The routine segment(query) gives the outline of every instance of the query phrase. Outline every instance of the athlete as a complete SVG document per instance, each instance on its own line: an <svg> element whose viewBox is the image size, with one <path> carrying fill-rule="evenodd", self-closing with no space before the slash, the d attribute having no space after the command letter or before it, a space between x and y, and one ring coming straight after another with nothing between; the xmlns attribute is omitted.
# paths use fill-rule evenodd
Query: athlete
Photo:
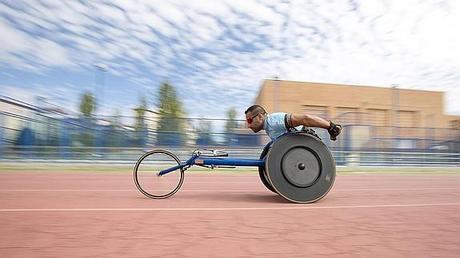
<svg viewBox="0 0 460 258"><path fill-rule="evenodd" d="M331 140L335 141L342 130L342 126L314 115L302 114L293 114L280 112L268 114L262 106L258 105L251 105L245 112L247 125L252 131L256 133L262 130L264 130L271 139L274 140L288 131L300 131L308 127L314 127L326 129L329 133Z"/></svg>

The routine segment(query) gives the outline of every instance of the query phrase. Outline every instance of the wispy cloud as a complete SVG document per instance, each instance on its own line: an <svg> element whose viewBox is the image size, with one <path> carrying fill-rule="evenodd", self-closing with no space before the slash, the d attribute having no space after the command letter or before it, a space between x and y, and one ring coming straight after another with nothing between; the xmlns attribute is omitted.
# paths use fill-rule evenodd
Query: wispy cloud
<svg viewBox="0 0 460 258"><path fill-rule="evenodd" d="M28 1L0 2L0 33L2 40L0 47L0 65L26 71L45 73L58 68L76 71L94 69L94 65L100 63L107 65L107 76L127 78L137 90L122 88L115 90L137 92L154 91L161 81L168 80L179 89L180 95L191 115L222 117L227 109L233 106L243 111L254 99L262 79L278 75L281 79L387 86L395 83L405 87L448 91L449 111L460 113L457 88L460 68L460 32L454 28L460 21L460 4L456 1L316 1L262 1L252 0L214 1L88 1L49 1L42 0L32 4Z"/></svg>

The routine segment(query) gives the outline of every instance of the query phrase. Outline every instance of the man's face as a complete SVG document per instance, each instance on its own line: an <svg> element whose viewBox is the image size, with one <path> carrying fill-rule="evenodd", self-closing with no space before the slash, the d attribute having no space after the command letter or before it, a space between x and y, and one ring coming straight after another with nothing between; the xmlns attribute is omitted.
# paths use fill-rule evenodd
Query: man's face
<svg viewBox="0 0 460 258"><path fill-rule="evenodd" d="M255 111L257 112L248 112L246 115L246 121L248 128L249 128L254 132L256 133L263 129L264 123L264 115Z"/></svg>

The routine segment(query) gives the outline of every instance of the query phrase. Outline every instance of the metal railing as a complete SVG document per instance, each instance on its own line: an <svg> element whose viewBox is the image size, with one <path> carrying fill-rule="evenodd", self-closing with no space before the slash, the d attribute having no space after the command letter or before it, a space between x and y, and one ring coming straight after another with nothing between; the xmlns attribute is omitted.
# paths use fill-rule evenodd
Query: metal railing
<svg viewBox="0 0 460 258"><path fill-rule="evenodd" d="M176 127L160 129L158 125L160 118L144 118L141 128L131 123L109 125L110 117L99 116L88 119L47 110L9 98L0 96L0 104L9 105L0 111L0 160L68 160L73 162L82 160L103 162L118 161L122 162L135 160L147 148L160 145L166 148L176 150L180 153L188 153L198 146L211 146L230 149L236 155L253 158L258 156L268 138L259 134L253 134L249 129L242 129L245 122L241 120L190 118L192 117L172 118L186 124L183 129ZM458 164L458 156L460 152L460 130L452 128L422 128L344 124L343 134L334 142L330 141L326 130L317 128L316 132L327 146L333 151L339 165L355 164L366 165L374 165L379 164L388 166L409 164L421 166L426 165L446 164L447 165ZM229 121L237 128L226 130L224 124ZM123 117L132 122L135 117ZM341 121L346 122L343 116Z"/></svg>
<svg viewBox="0 0 460 258"><path fill-rule="evenodd" d="M413 167L460 167L460 153L425 152L399 152L377 151L335 151L334 156L337 164L345 166L365 166L406 167L404 166Z"/></svg>
<svg viewBox="0 0 460 258"><path fill-rule="evenodd" d="M26 147L3 150L3 154L0 158L0 162L51 162L74 163L114 163L133 164L144 153L152 149L142 148L84 147L47 147L39 146L37 147ZM390 167L394 166L401 167L407 166L414 167L460 167L460 153L430 152L400 152L378 151L348 151L338 150L332 152L338 166L385 166ZM237 158L248 158L255 159L259 158L263 148L255 147L243 148L239 147L222 149L228 152L229 156ZM175 154L182 160L188 159L195 148L183 147L168 147L167 149Z"/></svg>

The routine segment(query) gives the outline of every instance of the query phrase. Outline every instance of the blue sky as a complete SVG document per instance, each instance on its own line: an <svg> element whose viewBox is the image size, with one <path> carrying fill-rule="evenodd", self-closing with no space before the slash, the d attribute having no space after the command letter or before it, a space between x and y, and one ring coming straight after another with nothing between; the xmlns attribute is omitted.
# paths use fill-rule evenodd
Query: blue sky
<svg viewBox="0 0 460 258"><path fill-rule="evenodd" d="M460 1L352 1L263 1L247 0L217 1L165 1L147 0L143 1L125 0L99 1L43 1L0 1L0 88L3 95L34 103L36 96L44 97L48 102L63 106L69 111L76 113L80 95L83 91L91 91L102 100L102 106L97 112L110 115L117 108L125 115L133 115L131 109L138 104L141 94L148 97L150 107L154 108L156 92L161 82L168 81L177 88L189 116L216 118L225 117L225 112L232 107L237 109L241 118L246 107L252 103L264 78L273 78L276 74L282 79L289 80L367 85L386 87L396 84L403 88L446 91L446 113L460 114L460 30L456 27L460 22ZM97 66L105 67L105 72L98 71Z"/></svg>

